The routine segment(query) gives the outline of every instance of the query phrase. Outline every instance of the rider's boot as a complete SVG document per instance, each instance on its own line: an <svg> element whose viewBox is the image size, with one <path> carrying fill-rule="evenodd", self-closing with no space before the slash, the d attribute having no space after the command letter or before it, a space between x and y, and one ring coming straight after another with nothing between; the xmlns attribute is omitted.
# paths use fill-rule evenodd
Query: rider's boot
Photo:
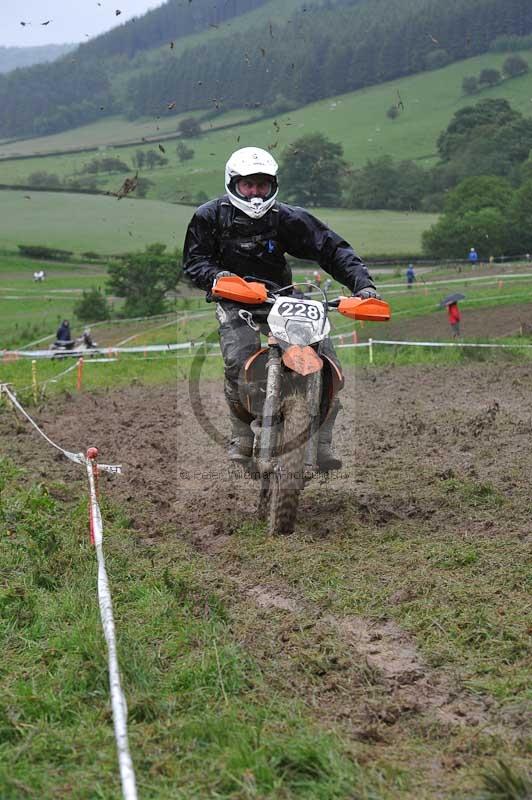
<svg viewBox="0 0 532 800"><path fill-rule="evenodd" d="M231 437L228 448L228 458L234 463L246 464L252 456L253 448L254 436L249 424L238 417L230 405Z"/></svg>
<svg viewBox="0 0 532 800"><path fill-rule="evenodd" d="M318 468L322 471L331 471L341 469L342 465L342 461L335 455L332 449L333 428L340 408L339 400L335 399L330 409L327 417L320 427L318 442L318 451L317 456Z"/></svg>

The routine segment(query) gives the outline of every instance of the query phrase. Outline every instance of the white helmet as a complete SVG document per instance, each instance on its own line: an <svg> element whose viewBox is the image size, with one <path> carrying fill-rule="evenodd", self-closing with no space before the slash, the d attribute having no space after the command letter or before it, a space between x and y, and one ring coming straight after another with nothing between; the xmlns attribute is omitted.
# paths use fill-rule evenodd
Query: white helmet
<svg viewBox="0 0 532 800"><path fill-rule="evenodd" d="M273 205L278 193L277 175L278 165L274 158L266 151L256 147L247 147L238 150L232 154L227 162L225 170L225 187L231 203L253 219L258 219L265 215ZM239 178L257 174L263 174L272 177L271 191L266 198L246 198L238 193L236 185Z"/></svg>

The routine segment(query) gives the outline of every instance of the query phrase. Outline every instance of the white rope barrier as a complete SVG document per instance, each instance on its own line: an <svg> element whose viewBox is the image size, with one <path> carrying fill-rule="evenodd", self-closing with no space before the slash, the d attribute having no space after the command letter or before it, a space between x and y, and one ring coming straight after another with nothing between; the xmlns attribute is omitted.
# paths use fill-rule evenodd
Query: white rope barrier
<svg viewBox="0 0 532 800"><path fill-rule="evenodd" d="M98 567L98 597L101 619L108 650L108 669L113 720L123 796L124 800L137 800L137 792L134 771L130 754L127 731L127 706L121 684L117 653L116 639L111 597L105 565L103 549L103 523L97 498L96 481L99 470L115 473L121 473L121 465L96 464L98 450L94 447L88 448L87 455L68 451L51 440L25 410L7 384L0 384L0 395L5 394L12 406L20 412L46 441L70 460L86 467L89 484L89 499L91 540L95 545Z"/></svg>
<svg viewBox="0 0 532 800"><path fill-rule="evenodd" d="M134 770L130 753L127 732L127 706L125 696L122 689L118 662L114 621L111 596L105 565L103 549L103 525L96 492L95 477L98 467L93 459L87 457L86 466L90 489L91 531L96 550L98 566L98 596L101 619L108 650L108 670L115 736L124 800L137 800L137 794ZM93 451L97 452L96 448L89 448L88 455Z"/></svg>
<svg viewBox="0 0 532 800"><path fill-rule="evenodd" d="M204 346L204 341L152 345L145 345L129 347L119 347L111 346L90 348L90 350L62 350L58 349L42 350L34 350L30 351L26 350L4 350L0 351L0 358L6 359L29 358L56 358L89 356L94 355L112 356L117 353L171 352L172 351L186 349L192 349Z"/></svg>
<svg viewBox="0 0 532 800"><path fill-rule="evenodd" d="M522 344L518 343L514 344L482 343L458 342L423 342L411 341L389 340L383 340L371 339L369 342L361 344L369 344L370 341L373 344L392 345L422 347L457 347L462 348L466 347L477 348L497 348L516 349L514 348L528 349L532 348L532 344ZM347 347L360 346L360 344L344 344L337 347Z"/></svg>

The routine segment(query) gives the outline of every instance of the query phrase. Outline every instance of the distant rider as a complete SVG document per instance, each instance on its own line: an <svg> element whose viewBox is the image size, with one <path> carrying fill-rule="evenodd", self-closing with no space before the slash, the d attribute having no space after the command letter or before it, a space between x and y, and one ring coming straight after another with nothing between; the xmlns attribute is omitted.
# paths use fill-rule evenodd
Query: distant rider
<svg viewBox="0 0 532 800"><path fill-rule="evenodd" d="M337 281L359 298L378 297L375 287L366 267L349 244L322 222L302 208L276 202L278 191L277 175L278 165L270 153L255 147L245 147L232 154L225 167L225 182L226 194L199 207L188 226L184 248L184 271L196 285L207 292L207 299L211 300L211 291L216 280L223 276L234 274L272 281L282 287L292 283L292 273L285 260L285 253L298 258L315 261ZM241 403L239 392L239 380L244 363L260 347L260 337L238 314L242 306L236 302L218 301L216 310L221 348L225 366L225 395L230 411L232 435L228 453L232 461L244 461L252 456L253 434L250 428L251 416ZM341 461L331 452L333 428L340 406L337 399L320 429L318 455L318 464L322 470L340 469ZM338 362L331 343L329 339L324 344L324 352Z"/></svg>

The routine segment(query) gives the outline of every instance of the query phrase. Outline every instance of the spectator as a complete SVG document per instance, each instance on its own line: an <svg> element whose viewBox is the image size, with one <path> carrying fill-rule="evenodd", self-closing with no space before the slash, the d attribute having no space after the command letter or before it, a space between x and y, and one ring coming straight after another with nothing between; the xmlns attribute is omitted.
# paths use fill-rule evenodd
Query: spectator
<svg viewBox="0 0 532 800"><path fill-rule="evenodd" d="M407 289L411 289L413 284L416 280L416 278L414 268L412 263L410 263L406 271Z"/></svg>
<svg viewBox="0 0 532 800"><path fill-rule="evenodd" d="M468 256L469 263L470 263L473 269L474 269L478 261L478 255L474 247L471 247Z"/></svg>
<svg viewBox="0 0 532 800"><path fill-rule="evenodd" d="M447 305L448 318L451 328L453 332L453 338L457 338L460 337L460 327L461 315L456 301Z"/></svg>
<svg viewBox="0 0 532 800"><path fill-rule="evenodd" d="M71 341L71 335L70 328L68 319L63 321L57 331L56 336L56 340L59 342L64 342Z"/></svg>

